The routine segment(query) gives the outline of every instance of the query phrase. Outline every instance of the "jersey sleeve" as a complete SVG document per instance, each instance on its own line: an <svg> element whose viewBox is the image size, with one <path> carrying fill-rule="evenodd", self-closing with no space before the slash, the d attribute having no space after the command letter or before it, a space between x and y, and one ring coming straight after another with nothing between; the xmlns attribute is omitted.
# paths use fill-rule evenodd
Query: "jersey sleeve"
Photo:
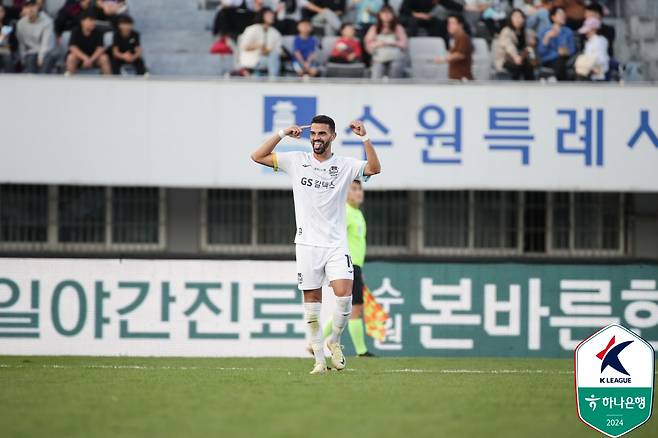
<svg viewBox="0 0 658 438"><path fill-rule="evenodd" d="M290 174L296 159L297 152L273 152L273 167L274 171L282 171Z"/></svg>
<svg viewBox="0 0 658 438"><path fill-rule="evenodd" d="M352 180L360 180L366 183L371 177L364 174L367 161L359 160L355 159L351 159L352 171Z"/></svg>

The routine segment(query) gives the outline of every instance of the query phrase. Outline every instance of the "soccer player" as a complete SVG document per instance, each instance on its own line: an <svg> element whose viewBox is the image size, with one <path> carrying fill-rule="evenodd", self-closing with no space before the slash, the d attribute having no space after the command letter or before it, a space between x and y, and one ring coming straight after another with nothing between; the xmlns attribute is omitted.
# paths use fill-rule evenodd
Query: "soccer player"
<svg viewBox="0 0 658 438"><path fill-rule="evenodd" d="M332 333L325 344L331 353L331 362L335 369L342 370L346 364L340 343L340 337L350 318L352 305L352 287L354 270L348 249L345 223L347 194L354 179L367 179L381 171L381 166L374 148L368 137L362 121L356 120L350 123L351 130L363 141L367 162L348 157L337 156L331 151L332 141L336 138L335 121L326 115L317 115L311 120L310 137L312 152L273 152L277 144L285 137L300 138L304 127L292 126L281 130L263 143L251 156L255 162L289 174L292 182L296 224L296 262L298 274L298 288L303 291L305 318L316 364L310 374L321 374L327 372L320 315L322 296L322 286L328 282L336 295L336 306L333 316Z"/></svg>

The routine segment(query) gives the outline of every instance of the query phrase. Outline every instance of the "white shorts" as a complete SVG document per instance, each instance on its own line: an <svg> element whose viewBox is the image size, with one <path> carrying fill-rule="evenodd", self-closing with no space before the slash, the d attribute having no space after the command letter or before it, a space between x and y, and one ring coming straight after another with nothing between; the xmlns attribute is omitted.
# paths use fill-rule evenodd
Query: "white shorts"
<svg viewBox="0 0 658 438"><path fill-rule="evenodd" d="M301 290L307 290L320 288L332 281L338 279L348 279L353 280L353 273L354 269L349 255L349 251L345 248L333 248L319 247L308 245L296 244L296 261L298 276L298 288Z"/></svg>

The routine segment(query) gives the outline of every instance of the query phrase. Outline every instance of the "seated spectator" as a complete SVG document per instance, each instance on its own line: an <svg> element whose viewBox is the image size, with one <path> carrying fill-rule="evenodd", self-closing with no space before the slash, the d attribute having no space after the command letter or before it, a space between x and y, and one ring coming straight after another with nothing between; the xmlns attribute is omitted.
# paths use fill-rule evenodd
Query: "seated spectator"
<svg viewBox="0 0 658 438"><path fill-rule="evenodd" d="M96 28L96 21L92 11L86 11L81 18L80 26L73 30L69 45L69 51L66 61L66 75L74 75L81 64L83 69L91 69L96 67L100 68L102 74L107 75L111 74L110 60L108 56L105 52L103 37L103 33Z"/></svg>
<svg viewBox="0 0 658 438"><path fill-rule="evenodd" d="M377 14L383 5L383 0L350 0L349 8L354 14L354 23L357 29L360 33L360 35L364 35L370 27L371 25L376 24Z"/></svg>
<svg viewBox="0 0 658 438"><path fill-rule="evenodd" d="M362 62L362 50L360 41L355 37L356 33L355 25L349 24L344 24L341 30L341 37L336 42L330 54L329 62L346 64L353 63Z"/></svg>
<svg viewBox="0 0 658 438"><path fill-rule="evenodd" d="M145 75L146 69L142 56L142 49L140 43L140 34L133 29L134 21L129 15L120 15L117 19L118 29L114 31L112 49L112 68L113 74L117 75L121 73L121 67L124 65L132 65L138 75Z"/></svg>
<svg viewBox="0 0 658 438"><path fill-rule="evenodd" d="M424 29L428 36L438 36L444 38L448 42L448 35L446 21L449 12L460 13L465 8L462 4L454 0L404 0L400 9L400 23L402 23L410 36L417 36L420 29Z"/></svg>
<svg viewBox="0 0 658 438"><path fill-rule="evenodd" d="M254 72L257 76L262 71L267 70L268 76L273 77L278 76L280 72L281 34L273 26L275 19L274 12L268 8L264 8L257 14L256 23L247 27L239 39L240 52L239 55L239 66L241 67L243 74L248 75Z"/></svg>
<svg viewBox="0 0 658 438"><path fill-rule="evenodd" d="M507 24L500 33L497 42L495 53L495 66L497 73L505 72L509 74L514 81L519 79L530 80L534 80L534 68L533 64L534 56L534 36L531 30L526 30L525 24L526 18L524 13L519 9L514 9L511 13Z"/></svg>
<svg viewBox="0 0 658 438"><path fill-rule="evenodd" d="M398 78L402 77L405 58L404 53L407 48L407 35L403 27L398 23L393 9L389 6L385 4L379 11L376 24L370 27L365 37L366 50L372 55L371 73L372 79L378 79L386 76L392 78Z"/></svg>
<svg viewBox="0 0 658 438"><path fill-rule="evenodd" d="M7 73L13 73L15 70L15 60L14 56L16 52L18 45L16 37L16 31L14 23L7 14L7 10L4 5L0 4L0 71Z"/></svg>
<svg viewBox="0 0 658 438"><path fill-rule="evenodd" d="M299 35L295 37L293 44L294 57L293 62L293 67L298 76L302 76L306 75L314 77L318 74L317 49L318 45L317 40L314 36L311 36L312 30L312 26L310 22L306 20L302 20L298 24Z"/></svg>
<svg viewBox="0 0 658 438"><path fill-rule="evenodd" d="M221 0L220 6L215 17L213 27L213 35L218 36L227 36L235 40L238 35L242 34L245 30L254 20L256 16L256 12L259 7L255 0Z"/></svg>
<svg viewBox="0 0 658 438"><path fill-rule="evenodd" d="M575 31L581 27L585 18L585 0L553 0L553 7L560 7L566 12L566 25L571 29Z"/></svg>
<svg viewBox="0 0 658 438"><path fill-rule="evenodd" d="M532 14L527 14L527 18L526 27L531 30L535 32L535 34L539 34L543 29L551 26L550 13L552 6L552 0L541 0L540 5L536 8Z"/></svg>
<svg viewBox="0 0 658 438"><path fill-rule="evenodd" d="M585 20L584 25L577 31L582 35L584 35L587 40L584 51L576 60L576 72L580 79L588 79L598 81L605 80L609 67L608 42L606 38L598 34L601 26L601 22L598 18L590 17Z"/></svg>
<svg viewBox="0 0 658 438"><path fill-rule="evenodd" d="M94 4L91 0L66 0L66 2L58 12L55 21L55 32L58 37L60 37L64 31L71 31L79 26L82 15L86 13L90 13L97 19L106 19L102 9Z"/></svg>
<svg viewBox="0 0 658 438"><path fill-rule="evenodd" d="M22 18L18 22L16 26L16 34L18 42L19 52L20 58L26 73L51 73L55 66L57 59L54 47L55 42L52 19L45 12L40 12L38 4L35 0L26 0L23 4Z"/></svg>
<svg viewBox="0 0 658 438"><path fill-rule="evenodd" d="M616 36L616 31L614 26L608 25L603 22L604 12L604 8L597 2L590 2L586 7L585 14L585 18L597 18L601 22L601 26L598 33L602 36L605 37L608 42L608 54L610 58L614 57L613 47Z"/></svg>
<svg viewBox="0 0 658 438"><path fill-rule="evenodd" d="M563 9L559 7L554 7L551 11L550 17L552 22L552 26L544 29L538 38L538 53L541 65L553 69L555 76L558 80L567 80L567 68L569 60L576 52L576 45L573 31L566 26L566 15Z"/></svg>
<svg viewBox="0 0 658 438"><path fill-rule="evenodd" d="M463 17L459 15L451 15L448 19L448 31L452 38L449 52L447 56L434 58L436 63L448 63L448 79L461 80L465 79L469 80L473 80L472 69L472 54L473 50L470 38L465 29L465 22Z"/></svg>
<svg viewBox="0 0 658 438"><path fill-rule="evenodd" d="M309 20L314 27L324 28L324 36L332 36L338 33L342 25L341 20L346 8L345 0L308 0L303 4L302 15L303 20Z"/></svg>
<svg viewBox="0 0 658 438"><path fill-rule="evenodd" d="M295 35L297 32L297 24L301 19L301 4L304 0L274 0L274 4L273 9L276 14L276 22L275 26L282 35Z"/></svg>
<svg viewBox="0 0 658 438"><path fill-rule="evenodd" d="M486 26L488 31L491 36L497 35L505 24L511 6L507 0L466 0L465 5L465 10L471 12L480 13L479 18Z"/></svg>

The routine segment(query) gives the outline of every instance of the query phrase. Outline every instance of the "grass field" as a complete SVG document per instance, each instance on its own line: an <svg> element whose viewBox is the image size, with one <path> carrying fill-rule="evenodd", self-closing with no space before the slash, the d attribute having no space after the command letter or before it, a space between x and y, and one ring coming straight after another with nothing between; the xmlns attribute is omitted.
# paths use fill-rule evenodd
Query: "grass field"
<svg viewBox="0 0 658 438"><path fill-rule="evenodd" d="M289 359L99 358L95 357L0 357L0 437L234 437L405 437L593 437L599 435L581 423L576 414L571 360L412 358L350 358L347 371L321 376L308 376L312 360ZM658 422L653 419L627 436L633 437L658 437Z"/></svg>

